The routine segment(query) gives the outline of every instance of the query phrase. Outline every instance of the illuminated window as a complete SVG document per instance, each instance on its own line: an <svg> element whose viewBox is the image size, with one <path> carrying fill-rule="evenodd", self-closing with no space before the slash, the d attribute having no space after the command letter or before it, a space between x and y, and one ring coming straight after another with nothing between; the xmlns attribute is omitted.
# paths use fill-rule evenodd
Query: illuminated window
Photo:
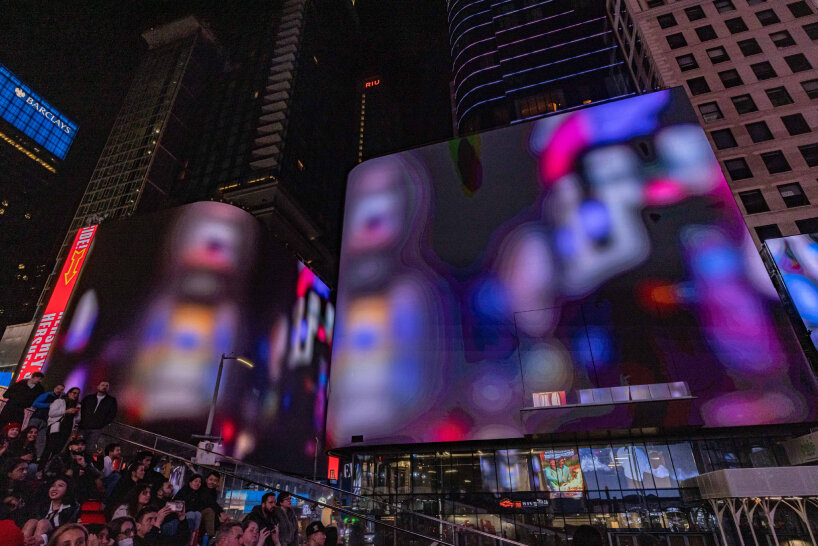
<svg viewBox="0 0 818 546"><path fill-rule="evenodd" d="M779 192L786 206L790 208L809 205L810 203L808 199L804 193L802 188L798 182L794 182L777 186Z"/></svg>
<svg viewBox="0 0 818 546"><path fill-rule="evenodd" d="M299 171L303 171L305 167L304 166L303 162L301 160L297 160L297 166Z"/></svg>

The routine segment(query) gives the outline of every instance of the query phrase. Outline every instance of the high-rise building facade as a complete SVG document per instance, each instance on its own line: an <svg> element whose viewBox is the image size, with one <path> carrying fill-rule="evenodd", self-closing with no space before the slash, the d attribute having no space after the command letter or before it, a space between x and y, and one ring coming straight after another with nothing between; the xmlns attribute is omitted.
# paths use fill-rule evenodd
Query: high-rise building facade
<svg viewBox="0 0 818 546"><path fill-rule="evenodd" d="M814 6L804 0L773 2L758 0L684 0L671 2L663 0L608 0L608 9L629 58L638 58L633 67L641 88L658 81L662 86L683 86L696 110L752 234L758 243L768 238L818 231L818 137L814 131L818 126L818 47L818 15Z"/></svg>
<svg viewBox="0 0 818 546"><path fill-rule="evenodd" d="M598 102L634 93L635 89L624 63L623 55L612 32L603 3L590 0L555 0L544 2L513 0L498 2L486 0L448 0L448 12L452 62L452 97L458 132L465 133L500 126L513 121L536 117L547 113Z"/></svg>
<svg viewBox="0 0 818 546"><path fill-rule="evenodd" d="M57 173L67 155L78 129L76 124L44 100L8 68L0 64L0 252L0 284L2 291L0 302L0 333L6 325L30 321L35 311L37 300L48 275L56 240L54 233L60 228L60 215L56 214L52 200L61 181Z"/></svg>
<svg viewBox="0 0 818 546"><path fill-rule="evenodd" d="M130 215L137 211L151 211L168 204L172 187L195 134L197 102L201 97L203 87L214 70L217 56L213 35L192 16L146 31L142 36L150 48L136 73L72 221L59 253L56 265L61 265L79 229L107 219ZM48 285L40 300L41 306L50 290Z"/></svg>
<svg viewBox="0 0 818 546"><path fill-rule="evenodd" d="M345 176L355 163L355 140L357 125L355 59L357 25L351 3L320 0L286 0L268 21L269 38L264 77L251 92L257 108L255 117L241 127L245 139L249 139L248 175L232 179L218 189L225 200L248 210L270 225L272 232L329 284L333 285L337 270L336 252L338 247Z"/></svg>
<svg viewBox="0 0 818 546"><path fill-rule="evenodd" d="M367 159L402 149L398 138L401 126L401 113L397 100L397 92L392 85L379 75L374 75L363 79L360 83L360 117L359 122L357 159L358 163Z"/></svg>

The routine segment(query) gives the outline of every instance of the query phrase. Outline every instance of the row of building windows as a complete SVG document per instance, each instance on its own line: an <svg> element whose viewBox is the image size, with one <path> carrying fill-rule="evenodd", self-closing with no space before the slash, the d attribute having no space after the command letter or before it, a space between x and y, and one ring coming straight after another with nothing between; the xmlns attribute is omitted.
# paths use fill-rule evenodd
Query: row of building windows
<svg viewBox="0 0 818 546"><path fill-rule="evenodd" d="M782 57L792 72L797 73L809 70L813 68L811 64L804 54L798 53ZM764 61L749 65L759 82L779 76L769 61ZM744 85L744 81L736 69L729 69L717 73L724 87L729 88ZM676 57L677 64L682 72L700 68L694 54L690 53ZM715 64L730 59L722 46L707 51L710 60L716 59Z"/></svg>
<svg viewBox="0 0 818 546"><path fill-rule="evenodd" d="M788 105L794 102L789 92L785 86L781 86L764 90L772 106L776 107ZM742 94L730 98L734 108L739 115L747 114L758 111L758 107L751 94ZM702 117L705 122L712 122L724 118L723 112L717 101L713 101L699 104L698 108ZM800 82L803 90L810 99L818 99L818 79L813 79ZM693 82L692 88L698 88L701 82Z"/></svg>
<svg viewBox="0 0 818 546"><path fill-rule="evenodd" d="M781 117L781 120L788 133L792 136L809 133L812 130L802 114L797 113ZM758 121L743 125L753 142L757 143L775 139L766 121ZM737 147L738 145L731 128L715 130L710 132L711 137L717 149L727 149Z"/></svg>
<svg viewBox="0 0 818 546"><path fill-rule="evenodd" d="M788 30L781 30L768 34L771 40L778 50L796 45L796 41ZM736 42L742 54L746 57L762 53L762 49L755 38L741 40ZM677 49L687 46L688 42L683 32L666 35L666 41L671 49ZM719 48L707 49L708 56L713 64L730 60L729 56L722 46ZM810 23L802 26L803 31L813 41L818 40L818 23ZM710 52L719 49L722 51L721 55L714 55ZM701 38L700 29L696 29L697 35Z"/></svg>
<svg viewBox="0 0 818 546"><path fill-rule="evenodd" d="M810 202L799 182L792 182L776 186L780 196L787 208L791 208L809 205ZM761 189L754 189L737 193L747 214L756 214L770 211L770 208L765 198Z"/></svg>
<svg viewBox="0 0 818 546"><path fill-rule="evenodd" d="M776 174L788 172L792 169L784 153L780 150L775 150L759 154L766 167L769 174ZM739 157L724 160L724 166L733 181L751 178L754 176L745 158ZM818 143L809 144L797 147L808 167L818 167Z"/></svg>
<svg viewBox="0 0 818 546"><path fill-rule="evenodd" d="M762 26L767 26L778 23L781 21L774 9L770 8L755 12L756 17ZM805 0L792 3L786 5L793 17L798 18L811 15L813 12ZM726 26L730 32L734 34L748 30L747 26L741 16L724 21ZM701 5L685 8L684 12L689 22L701 20L707 17ZM669 28L679 24L673 12L656 17L661 28ZM714 5L719 14L735 10L735 6L731 0L715 0Z"/></svg>

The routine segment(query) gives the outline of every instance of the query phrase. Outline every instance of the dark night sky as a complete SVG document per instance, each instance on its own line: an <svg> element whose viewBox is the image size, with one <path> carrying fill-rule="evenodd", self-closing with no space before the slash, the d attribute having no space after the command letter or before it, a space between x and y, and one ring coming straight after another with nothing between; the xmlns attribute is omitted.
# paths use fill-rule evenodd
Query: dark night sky
<svg viewBox="0 0 818 546"><path fill-rule="evenodd" d="M67 3L48 0L14 0L0 2L0 60L47 100L80 125L77 138L62 169L62 191L53 198L59 200L65 226L55 238L55 245L59 243L95 164L145 46L139 34L151 26L191 13L227 26L234 9L252 10L253 1L231 2L171 0L118 0L73 0ZM445 4L442 0L359 0L357 6L361 21L362 45L361 74L377 72L399 83L403 93L401 99L410 115L404 115L406 142L412 146L447 138L451 135L450 109L448 95L449 64Z"/></svg>

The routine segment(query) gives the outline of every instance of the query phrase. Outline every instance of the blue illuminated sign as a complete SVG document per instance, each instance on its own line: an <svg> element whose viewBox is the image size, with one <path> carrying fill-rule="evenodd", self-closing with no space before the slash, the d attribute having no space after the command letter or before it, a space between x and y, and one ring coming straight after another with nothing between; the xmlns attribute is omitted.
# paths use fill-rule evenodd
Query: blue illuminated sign
<svg viewBox="0 0 818 546"><path fill-rule="evenodd" d="M0 63L0 116L9 123L60 159L64 159L72 143L78 128L77 124L67 118L41 98L15 76L4 66Z"/></svg>

